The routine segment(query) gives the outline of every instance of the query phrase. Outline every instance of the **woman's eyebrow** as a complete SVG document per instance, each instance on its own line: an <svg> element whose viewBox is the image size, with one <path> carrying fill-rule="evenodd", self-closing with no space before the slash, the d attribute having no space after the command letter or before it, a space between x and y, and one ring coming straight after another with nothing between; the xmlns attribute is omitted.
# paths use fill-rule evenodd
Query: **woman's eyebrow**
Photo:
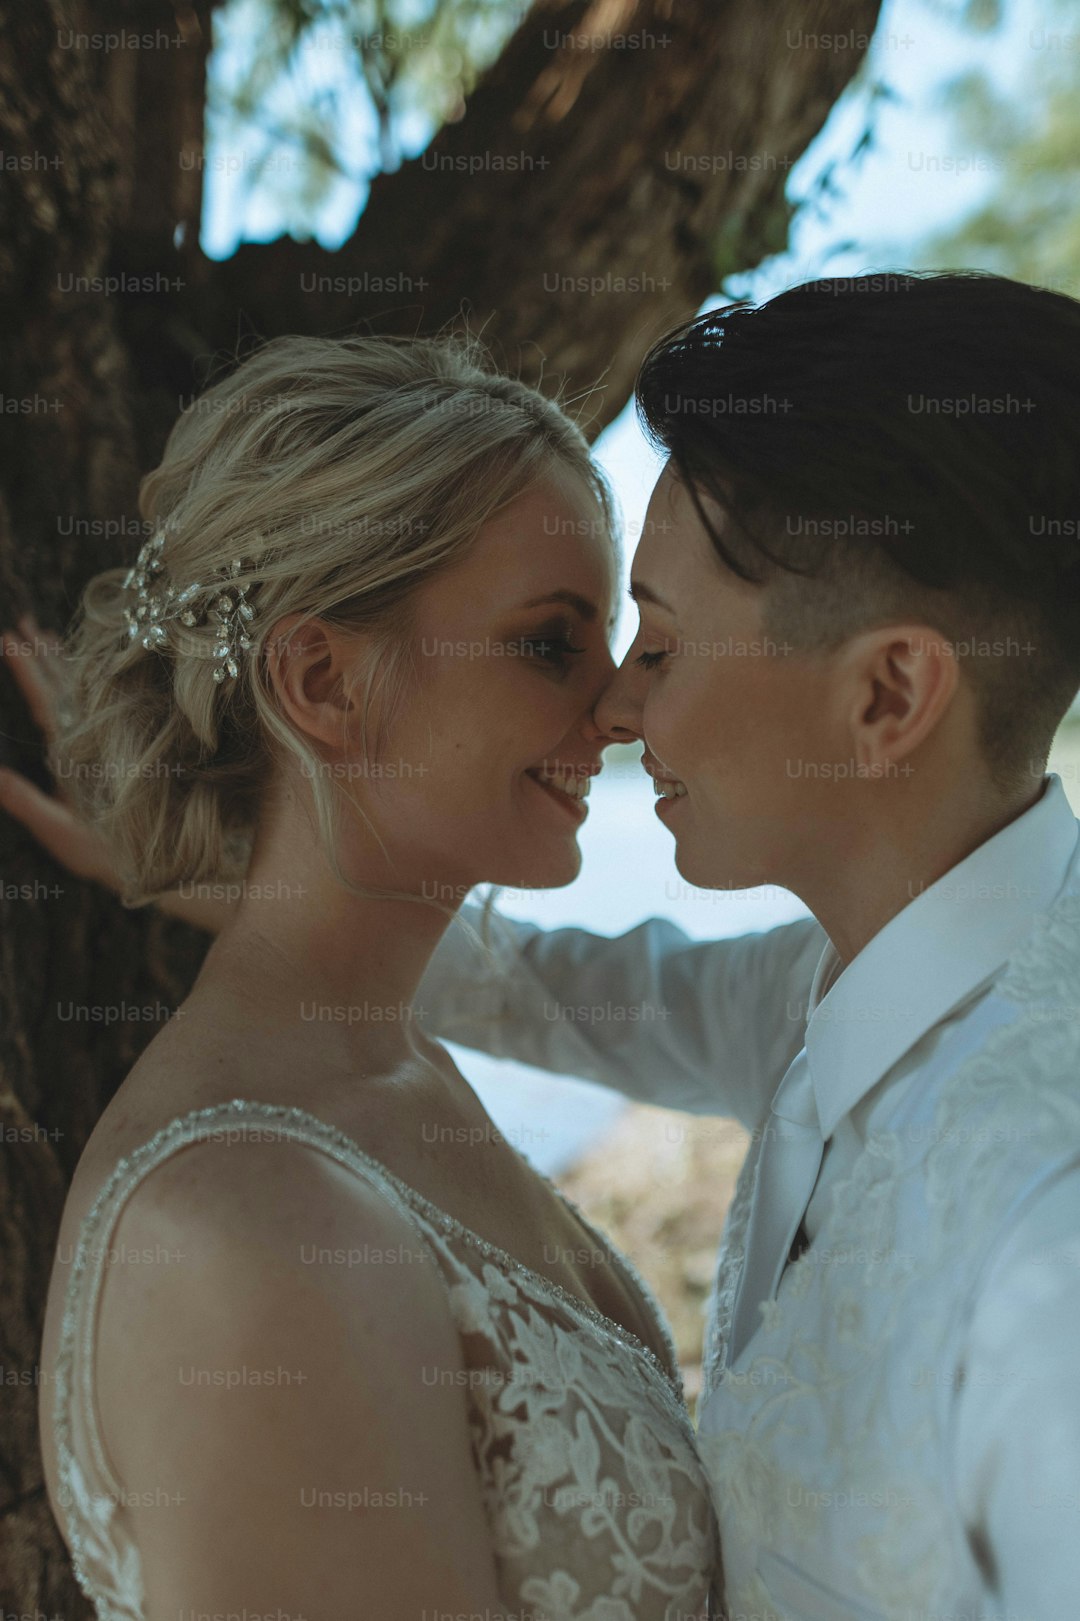
<svg viewBox="0 0 1080 1621"><path fill-rule="evenodd" d="M521 605L527 607L538 606L553 603L560 603L573 607L587 623L594 622L598 616L598 610L595 604L572 590L562 589L530 599Z"/></svg>
<svg viewBox="0 0 1080 1621"><path fill-rule="evenodd" d="M658 607L674 616L675 610L661 598L644 582L637 580L632 580L628 590L629 597L637 603L644 601Z"/></svg>

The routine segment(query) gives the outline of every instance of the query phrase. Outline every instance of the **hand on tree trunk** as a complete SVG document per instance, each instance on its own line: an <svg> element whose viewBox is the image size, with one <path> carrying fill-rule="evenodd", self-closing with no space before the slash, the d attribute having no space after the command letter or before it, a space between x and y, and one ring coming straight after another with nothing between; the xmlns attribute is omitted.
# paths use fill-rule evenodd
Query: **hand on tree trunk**
<svg viewBox="0 0 1080 1621"><path fill-rule="evenodd" d="M96 882L118 896L121 890L119 877L104 839L81 817L62 778L56 779L56 794L45 792L19 772L0 766L0 809L21 823L60 865L80 878ZM43 631L29 613L17 622L18 635L4 630L0 647L33 718L42 733L50 758L54 758L57 725L65 695L60 640L55 633ZM176 892L157 902L161 909L193 925L217 934L233 910L228 901L186 900Z"/></svg>

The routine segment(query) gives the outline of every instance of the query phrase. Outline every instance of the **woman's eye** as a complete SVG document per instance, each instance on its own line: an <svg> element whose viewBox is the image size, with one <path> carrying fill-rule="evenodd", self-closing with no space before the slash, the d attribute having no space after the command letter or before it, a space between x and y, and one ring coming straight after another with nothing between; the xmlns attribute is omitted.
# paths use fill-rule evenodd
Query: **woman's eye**
<svg viewBox="0 0 1080 1621"><path fill-rule="evenodd" d="M540 635L520 638L521 649L528 656L537 658L546 663L559 666L573 656L583 653L586 649L573 645L566 636Z"/></svg>
<svg viewBox="0 0 1080 1621"><path fill-rule="evenodd" d="M635 664L647 670L657 668L667 655L666 649L659 651L644 651L636 657Z"/></svg>

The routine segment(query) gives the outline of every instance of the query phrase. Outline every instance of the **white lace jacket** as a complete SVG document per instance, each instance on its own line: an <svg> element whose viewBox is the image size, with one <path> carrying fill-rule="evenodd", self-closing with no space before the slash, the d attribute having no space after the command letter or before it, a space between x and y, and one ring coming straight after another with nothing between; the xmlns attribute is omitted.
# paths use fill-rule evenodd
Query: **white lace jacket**
<svg viewBox="0 0 1080 1621"><path fill-rule="evenodd" d="M718 1529L679 1379L628 1331L456 1222L367 1155L346 1135L305 1111L236 1100L179 1117L118 1164L84 1220L69 1279L57 1361L54 1412L60 1467L60 1509L77 1576L102 1621L145 1621L139 1554L122 1484L115 1479L102 1447L93 1395L93 1326L113 1229L125 1203L154 1166L208 1132L257 1127L262 1141L272 1132L321 1150L356 1174L411 1219L421 1243L442 1273L462 1342L471 1443L491 1530L499 1587L508 1611L542 1621L691 1621L716 1612L709 1594L718 1573ZM658 1306L638 1275L570 1205L596 1243L664 1325ZM669 1335L662 1329L672 1371L676 1365Z"/></svg>

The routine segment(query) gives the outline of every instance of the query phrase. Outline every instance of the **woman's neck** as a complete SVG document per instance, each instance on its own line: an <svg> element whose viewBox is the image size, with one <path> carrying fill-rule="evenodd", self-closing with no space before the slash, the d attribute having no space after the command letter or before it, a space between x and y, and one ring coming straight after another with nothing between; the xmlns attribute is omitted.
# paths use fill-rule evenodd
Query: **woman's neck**
<svg viewBox="0 0 1080 1621"><path fill-rule="evenodd" d="M415 1005L416 992L431 957L451 920L446 911L423 901L370 898L349 893L323 865L317 848L286 864L265 858L253 861L236 914L210 947L192 995L205 1005L220 998L244 1021L257 1021L260 1031L280 1029L283 1041L293 1029L318 1024L348 1062L406 1059L424 1044L413 1021L423 1014ZM345 869L358 881L389 888L386 880L357 875L355 866Z"/></svg>

